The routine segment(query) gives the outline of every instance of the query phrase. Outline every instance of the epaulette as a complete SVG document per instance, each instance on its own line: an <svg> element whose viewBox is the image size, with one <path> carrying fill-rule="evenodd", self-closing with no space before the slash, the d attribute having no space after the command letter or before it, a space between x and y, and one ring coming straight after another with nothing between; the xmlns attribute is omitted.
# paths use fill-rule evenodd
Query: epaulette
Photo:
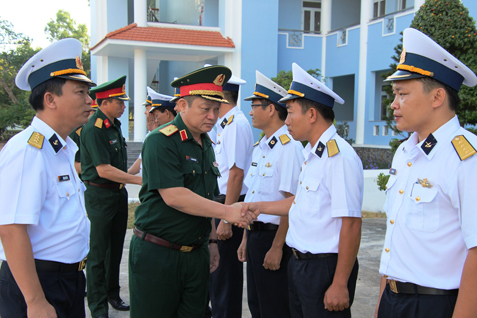
<svg viewBox="0 0 477 318"><path fill-rule="evenodd" d="M464 135L460 135L455 137L452 141L452 143L461 161L462 161L476 154L476 150L475 149L469 142L465 137Z"/></svg>
<svg viewBox="0 0 477 318"><path fill-rule="evenodd" d="M82 128L83 127L81 127L77 129L76 132L77 135L80 136Z"/></svg>
<svg viewBox="0 0 477 318"><path fill-rule="evenodd" d="M171 124L159 130L161 133L167 136L171 136L173 134L178 131L178 129L175 125Z"/></svg>
<svg viewBox="0 0 477 318"><path fill-rule="evenodd" d="M233 122L234 116L233 114L228 120L227 125L231 124Z"/></svg>
<svg viewBox="0 0 477 318"><path fill-rule="evenodd" d="M327 142L328 157L332 157L340 152L339 148L338 147L335 139L333 139Z"/></svg>
<svg viewBox="0 0 477 318"><path fill-rule="evenodd" d="M281 140L282 145L284 145L291 141L291 139L286 135L288 134L284 134L280 136L279 135L280 142Z"/></svg>
<svg viewBox="0 0 477 318"><path fill-rule="evenodd" d="M97 118L95 122L95 127L99 128L101 129L103 124L103 120L101 118Z"/></svg>
<svg viewBox="0 0 477 318"><path fill-rule="evenodd" d="M37 132L33 132L31 136L28 141L28 145L29 144L34 147L40 149L42 149L43 144L44 140L44 136L41 133Z"/></svg>
<svg viewBox="0 0 477 318"><path fill-rule="evenodd" d="M259 140L252 146L254 147L258 145L259 145L259 144L261 140L264 136L264 135L260 137Z"/></svg>

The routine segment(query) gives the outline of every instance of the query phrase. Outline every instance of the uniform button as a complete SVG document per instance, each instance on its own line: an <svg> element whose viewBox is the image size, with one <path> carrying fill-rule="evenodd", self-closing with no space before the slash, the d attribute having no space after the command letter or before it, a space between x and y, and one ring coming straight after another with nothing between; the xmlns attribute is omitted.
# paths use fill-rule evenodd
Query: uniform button
<svg viewBox="0 0 477 318"><path fill-rule="evenodd" d="M195 170L193 170L193 174L195 174Z"/></svg>
<svg viewBox="0 0 477 318"><path fill-rule="evenodd" d="M220 133L217 135L220 136Z"/></svg>
<svg viewBox="0 0 477 318"><path fill-rule="evenodd" d="M211 193L207 193L208 197L210 194Z"/></svg>
<svg viewBox="0 0 477 318"><path fill-rule="evenodd" d="M387 253L389 253L390 249L388 248L386 248L385 251Z"/></svg>
<svg viewBox="0 0 477 318"><path fill-rule="evenodd" d="M300 181L300 184L302 184L302 181Z"/></svg>
<svg viewBox="0 0 477 318"><path fill-rule="evenodd" d="M249 175L253 176L253 173L252 173Z"/></svg>
<svg viewBox="0 0 477 318"><path fill-rule="evenodd" d="M293 204L296 204L296 201L293 201Z"/></svg>
<svg viewBox="0 0 477 318"><path fill-rule="evenodd" d="M400 191L399 189L399 193L402 194L405 192L401 189Z"/></svg>
<svg viewBox="0 0 477 318"><path fill-rule="evenodd" d="M307 163L305 160L304 164L306 165Z"/></svg>
<svg viewBox="0 0 477 318"><path fill-rule="evenodd" d="M207 171L204 173L207 174Z"/></svg>
<svg viewBox="0 0 477 318"><path fill-rule="evenodd" d="M421 198L419 196L415 198L416 201L420 201Z"/></svg>
<svg viewBox="0 0 477 318"><path fill-rule="evenodd" d="M411 167L413 165L411 164L413 163L409 162L407 163L408 167Z"/></svg>
<svg viewBox="0 0 477 318"><path fill-rule="evenodd" d="M66 195L69 196L69 193L67 191Z"/></svg>
<svg viewBox="0 0 477 318"><path fill-rule="evenodd" d="M256 191L252 191L252 194L256 193L254 192Z"/></svg>
<svg viewBox="0 0 477 318"><path fill-rule="evenodd" d="M390 224L394 224L394 220L390 220Z"/></svg>
<svg viewBox="0 0 477 318"><path fill-rule="evenodd" d="M219 142L218 140L217 144L221 144L220 140Z"/></svg>
<svg viewBox="0 0 477 318"><path fill-rule="evenodd" d="M263 177L264 176L267 174L263 173Z"/></svg>
<svg viewBox="0 0 477 318"><path fill-rule="evenodd" d="M307 185L306 190L309 190L309 187Z"/></svg>
<svg viewBox="0 0 477 318"><path fill-rule="evenodd" d="M265 158L265 156L262 157Z"/></svg>

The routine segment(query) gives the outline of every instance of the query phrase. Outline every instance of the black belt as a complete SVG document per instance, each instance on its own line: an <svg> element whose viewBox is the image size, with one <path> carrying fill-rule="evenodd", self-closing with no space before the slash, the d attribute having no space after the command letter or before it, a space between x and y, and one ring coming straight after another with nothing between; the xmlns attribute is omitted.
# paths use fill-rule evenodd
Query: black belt
<svg viewBox="0 0 477 318"><path fill-rule="evenodd" d="M254 222L248 226L248 230L253 231L273 231L278 229L279 225L278 225L270 223L257 222L258 221Z"/></svg>
<svg viewBox="0 0 477 318"><path fill-rule="evenodd" d="M429 295L457 295L459 290L457 289L448 290L426 287L418 285L411 283L405 283L393 280L387 279L386 282L390 286L390 290L394 293L410 294Z"/></svg>
<svg viewBox="0 0 477 318"><path fill-rule="evenodd" d="M225 202L226 195L221 194L216 196L215 197L215 201L220 203L224 204ZM238 201L236 202L243 202L245 198L245 195L240 195Z"/></svg>
<svg viewBox="0 0 477 318"><path fill-rule="evenodd" d="M111 183L99 184L95 183L85 180L84 183L90 185L103 188L120 189L124 188L124 184L120 183Z"/></svg>
<svg viewBox="0 0 477 318"><path fill-rule="evenodd" d="M336 253L324 253L314 254L309 252L305 253L301 253L301 252L293 248L292 249L293 253L296 259L301 260L311 259L320 258L324 258L337 255Z"/></svg>
<svg viewBox="0 0 477 318"><path fill-rule="evenodd" d="M133 233L139 238L145 241L161 246L168 248L170 248L181 251L182 252L190 252L199 248L202 245L190 245L192 246L181 245L175 244L163 239L158 237L142 231L136 228L134 228Z"/></svg>
<svg viewBox="0 0 477 318"><path fill-rule="evenodd" d="M76 263L70 264L52 261L39 260L35 260L36 269L41 271L62 272L82 271L85 267L86 263L86 258L81 261Z"/></svg>

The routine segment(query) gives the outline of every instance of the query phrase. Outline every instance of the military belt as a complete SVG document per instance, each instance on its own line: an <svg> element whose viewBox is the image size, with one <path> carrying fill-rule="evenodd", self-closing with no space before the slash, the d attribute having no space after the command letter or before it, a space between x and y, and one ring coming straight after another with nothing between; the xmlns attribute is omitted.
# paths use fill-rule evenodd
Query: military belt
<svg viewBox="0 0 477 318"><path fill-rule="evenodd" d="M387 279L386 282L390 286L390 290L394 293L410 294L429 295L457 295L459 290L457 289L448 290L426 287L411 283L405 283L393 280L394 279Z"/></svg>
<svg viewBox="0 0 477 318"><path fill-rule="evenodd" d="M258 221L254 222L248 226L248 230L253 231L275 231L278 229L279 225L278 225L270 223L257 222Z"/></svg>
<svg viewBox="0 0 477 318"><path fill-rule="evenodd" d="M311 259L320 258L324 258L337 255L336 253L322 253L314 254L309 252L305 253L301 253L301 252L293 248L292 249L293 253L296 259L301 260Z"/></svg>
<svg viewBox="0 0 477 318"><path fill-rule="evenodd" d="M193 245L189 246L183 245L179 245L168 241L140 230L135 227L133 231L136 236L141 239L148 242L161 246L168 248L171 248L175 250L178 250L182 252L190 252L199 248L202 245Z"/></svg>
<svg viewBox="0 0 477 318"><path fill-rule="evenodd" d="M111 183L99 184L88 181L84 181L84 183L94 186L103 188L118 189L122 189L124 186L124 184L120 183Z"/></svg>
<svg viewBox="0 0 477 318"><path fill-rule="evenodd" d="M86 263L86 259L85 257L82 261L75 263L70 264L52 261L38 260L35 259L35 263L36 269L40 271L63 272L82 271L85 267Z"/></svg>

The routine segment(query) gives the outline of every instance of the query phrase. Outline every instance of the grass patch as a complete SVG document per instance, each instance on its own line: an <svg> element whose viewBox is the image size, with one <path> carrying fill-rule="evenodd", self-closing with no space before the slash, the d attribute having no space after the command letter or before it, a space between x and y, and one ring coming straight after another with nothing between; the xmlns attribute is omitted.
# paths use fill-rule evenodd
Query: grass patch
<svg viewBox="0 0 477 318"><path fill-rule="evenodd" d="M134 228L135 214L135 210L139 203L129 203L128 208L128 220L127 227L128 229L132 229ZM386 214L383 212L376 212L362 211L362 218L386 218Z"/></svg>

